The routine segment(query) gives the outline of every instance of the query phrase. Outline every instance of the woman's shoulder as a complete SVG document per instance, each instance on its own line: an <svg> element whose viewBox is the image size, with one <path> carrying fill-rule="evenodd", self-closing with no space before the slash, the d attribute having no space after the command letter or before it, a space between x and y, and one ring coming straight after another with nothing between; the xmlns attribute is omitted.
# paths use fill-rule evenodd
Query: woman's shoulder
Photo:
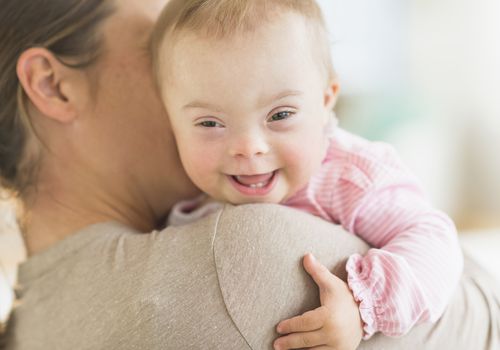
<svg viewBox="0 0 500 350"><path fill-rule="evenodd" d="M275 329L276 324L282 320L302 313L318 306L317 294L315 285L302 268L302 258L306 253L311 252L335 273L345 278L345 261L351 253L367 250L365 244L339 227L302 211L276 204L253 204L238 206L226 205L222 210L217 226L217 232L214 238L214 256L220 288L228 313L250 346L255 349L267 349L277 336Z"/></svg>
<svg viewBox="0 0 500 350"><path fill-rule="evenodd" d="M212 245L217 216L213 215L193 224L146 233L139 233L125 226L114 223L99 224L86 228L49 250L30 259L21 268L19 293L20 303L13 312L9 339L16 339L16 349L52 349L111 348L131 349L135 348L164 349L166 345L183 348L187 339L194 344L211 344L207 337L213 330L213 323L225 330L228 348L233 344L243 344L240 336L225 313L213 260ZM200 333L194 332L192 326L195 322ZM28 338L22 334L31 334Z"/></svg>
<svg viewBox="0 0 500 350"><path fill-rule="evenodd" d="M191 348L268 348L275 336L274 327L277 322L313 307L316 297L314 285L301 268L301 258L309 250L340 275L345 274L344 261L352 251L363 249L364 244L335 226L305 213L279 205L262 204L258 205L225 206L217 212L192 224L142 234L116 223L101 224L86 228L45 253L34 257L23 266L21 272L20 305L15 309L9 333L16 342L16 349L75 348L118 348L129 349L136 348L163 349L167 345L173 348L185 348L188 340Z"/></svg>

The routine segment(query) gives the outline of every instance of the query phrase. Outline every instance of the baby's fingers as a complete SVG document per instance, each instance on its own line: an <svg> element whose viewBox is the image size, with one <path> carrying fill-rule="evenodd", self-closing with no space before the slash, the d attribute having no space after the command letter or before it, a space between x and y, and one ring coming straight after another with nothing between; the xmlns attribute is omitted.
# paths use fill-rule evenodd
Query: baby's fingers
<svg viewBox="0 0 500 350"><path fill-rule="evenodd" d="M308 348L320 346L325 344L324 336L321 331L313 331L315 332L292 333L285 336L279 338L275 341L273 345L275 350L296 349Z"/></svg>
<svg viewBox="0 0 500 350"><path fill-rule="evenodd" d="M277 332L281 334L286 334L298 332L307 332L317 330L323 327L324 323L328 316L328 310L323 306L314 310L306 312L303 314L280 322L277 327Z"/></svg>
<svg viewBox="0 0 500 350"><path fill-rule="evenodd" d="M333 298L340 286L343 286L344 282L332 273L311 254L307 254L303 260L303 264L306 271L313 279L317 285L319 289L320 295L320 300L322 305L328 305Z"/></svg>

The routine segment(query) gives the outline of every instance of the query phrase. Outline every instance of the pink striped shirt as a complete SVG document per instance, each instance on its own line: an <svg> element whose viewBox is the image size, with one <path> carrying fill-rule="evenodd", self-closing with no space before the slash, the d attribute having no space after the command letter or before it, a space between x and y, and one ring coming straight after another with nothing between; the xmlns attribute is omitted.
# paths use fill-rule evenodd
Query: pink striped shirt
<svg viewBox="0 0 500 350"><path fill-rule="evenodd" d="M337 128L319 173L315 174L306 187L282 204L309 212L331 222L340 224L348 231L360 237L373 247L365 256L353 255L347 261L348 283L359 305L366 339L378 331L389 336L403 335L415 325L424 322L434 322L441 316L457 285L462 271L463 259L454 224L449 217L431 206L417 180L401 163L392 147L386 144L368 141Z"/></svg>
<svg viewBox="0 0 500 350"><path fill-rule="evenodd" d="M305 187L282 204L309 212L331 222L342 225L348 231L360 237L373 247L364 257L356 253L347 260L348 284L359 306L361 317L364 323L364 339L369 339L376 331L391 336L403 335L416 324L436 321L442 314L458 283L463 264L463 260L454 224L446 215L431 206L417 180L400 162L394 150L387 144L370 142L338 128L335 132L320 171L314 175ZM217 209L214 204L193 210L196 200L179 203L172 211L168 221L174 224L184 224Z"/></svg>

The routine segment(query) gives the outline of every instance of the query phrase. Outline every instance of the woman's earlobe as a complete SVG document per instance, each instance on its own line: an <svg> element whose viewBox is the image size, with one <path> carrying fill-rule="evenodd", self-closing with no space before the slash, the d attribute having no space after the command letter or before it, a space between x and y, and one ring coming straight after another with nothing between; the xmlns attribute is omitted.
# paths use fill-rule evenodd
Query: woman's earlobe
<svg viewBox="0 0 500 350"><path fill-rule="evenodd" d="M46 117L62 123L68 123L73 121L76 117L76 111L70 98L63 91L62 86L65 82L65 75L70 69L62 64L50 51L42 48L33 48L25 51L20 57L17 63L17 74L21 85L33 106Z"/></svg>

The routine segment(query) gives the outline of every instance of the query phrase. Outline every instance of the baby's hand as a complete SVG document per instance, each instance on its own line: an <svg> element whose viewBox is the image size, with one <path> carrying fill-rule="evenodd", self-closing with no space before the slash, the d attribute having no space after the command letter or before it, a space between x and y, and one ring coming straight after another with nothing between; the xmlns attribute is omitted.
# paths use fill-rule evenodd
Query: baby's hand
<svg viewBox="0 0 500 350"><path fill-rule="evenodd" d="M277 325L277 332L283 335L274 342L274 350L307 348L322 349L349 350L356 349L360 342L363 334L362 322L360 316L358 306L347 284L333 274L310 254L306 254L303 261L304 267L319 287L321 307L281 322Z"/></svg>

